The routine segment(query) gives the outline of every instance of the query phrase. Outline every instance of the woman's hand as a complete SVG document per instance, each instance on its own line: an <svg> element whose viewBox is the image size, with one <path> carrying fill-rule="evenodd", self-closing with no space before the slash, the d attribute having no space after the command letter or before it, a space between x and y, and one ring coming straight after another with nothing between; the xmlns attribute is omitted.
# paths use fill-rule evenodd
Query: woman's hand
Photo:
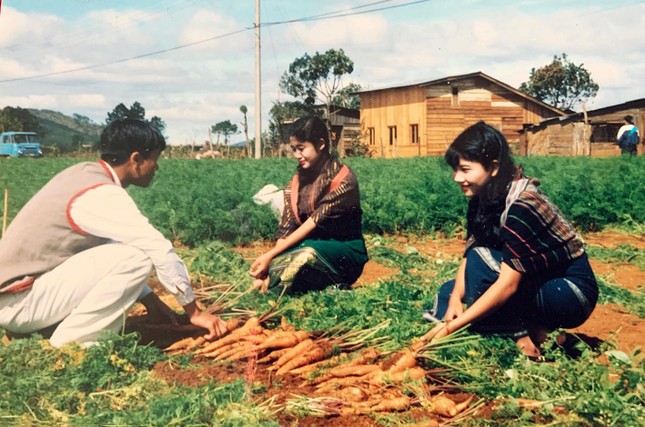
<svg viewBox="0 0 645 427"><path fill-rule="evenodd" d="M184 307L188 315L191 324L207 330L209 332L204 337L206 340L211 341L223 335L227 332L226 323L219 317L209 313L200 310L194 301L185 306Z"/></svg>
<svg viewBox="0 0 645 427"><path fill-rule="evenodd" d="M258 257L252 264L249 271L249 274L256 279L260 279L262 280L266 279L268 275L269 265L273 258L270 253L265 253Z"/></svg>
<svg viewBox="0 0 645 427"><path fill-rule="evenodd" d="M449 301L447 310L445 316L445 321L450 321L455 319L460 316L463 312L463 304L459 297L454 297L456 296L451 295Z"/></svg>

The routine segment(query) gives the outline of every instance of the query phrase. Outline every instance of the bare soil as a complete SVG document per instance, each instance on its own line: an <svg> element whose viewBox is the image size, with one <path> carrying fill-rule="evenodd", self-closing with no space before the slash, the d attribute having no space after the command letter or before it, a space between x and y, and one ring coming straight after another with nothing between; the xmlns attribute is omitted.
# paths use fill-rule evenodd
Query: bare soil
<svg viewBox="0 0 645 427"><path fill-rule="evenodd" d="M167 363L158 365L155 369L159 375L170 381L192 386L203 384L208 381L226 382L245 377L248 383L261 384L262 391L254 397L259 402L275 397L277 403L283 403L291 394L310 395L314 390L297 377L285 376L278 379L274 378L261 366L251 370L247 362L215 365L210 361L195 356L191 369L180 369ZM629 313L618 304L597 305L589 320L581 326L570 331L594 346L608 339L616 344L618 349L627 352L644 345L645 320ZM630 264L611 265L592 259L592 265L596 274L607 276L610 282L630 290L641 292L645 283L645 272ZM360 427L378 425L371 416L338 416L297 418L283 413L278 416L280 424L286 426L343 426ZM463 241L455 239L422 240L416 241L401 237L397 241L395 248L404 251L407 246L413 246L422 254L436 258L460 256L463 250ZM140 307L130 316L129 329L140 331L143 341L162 347L187 336L186 332L152 328L145 323L145 310ZM645 249L645 237L610 232L585 235L586 244L610 248L623 244L629 244L641 250ZM355 286L367 286L397 274L397 269L390 268L373 261L369 261ZM268 243L234 249L250 260L269 248ZM422 409L417 409L407 414L424 423L432 419L442 422L439 417ZM491 405L486 405L477 412L477 417L487 417L491 411ZM455 394L450 397L457 402L467 399L466 394ZM160 294L167 303L172 305L173 301Z"/></svg>

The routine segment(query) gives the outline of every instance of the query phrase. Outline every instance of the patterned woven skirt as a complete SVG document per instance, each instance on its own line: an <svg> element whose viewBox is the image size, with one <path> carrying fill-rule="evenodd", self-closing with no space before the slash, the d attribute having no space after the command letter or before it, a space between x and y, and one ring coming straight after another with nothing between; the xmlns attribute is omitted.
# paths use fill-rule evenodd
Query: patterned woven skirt
<svg viewBox="0 0 645 427"><path fill-rule="evenodd" d="M347 241L309 239L273 258L269 268L269 289L284 291L290 294L297 294L315 290L321 290L331 285L335 285L341 288L349 288L359 277L368 258L364 242L362 239Z"/></svg>

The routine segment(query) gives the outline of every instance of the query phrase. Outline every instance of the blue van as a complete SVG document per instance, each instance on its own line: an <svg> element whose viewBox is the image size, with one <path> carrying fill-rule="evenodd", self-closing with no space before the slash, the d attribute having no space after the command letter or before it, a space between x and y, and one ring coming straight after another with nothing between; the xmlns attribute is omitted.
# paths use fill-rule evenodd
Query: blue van
<svg viewBox="0 0 645 427"><path fill-rule="evenodd" d="M39 158L43 156L41 145L38 141L37 134L34 132L2 132L0 135L0 157L32 157Z"/></svg>

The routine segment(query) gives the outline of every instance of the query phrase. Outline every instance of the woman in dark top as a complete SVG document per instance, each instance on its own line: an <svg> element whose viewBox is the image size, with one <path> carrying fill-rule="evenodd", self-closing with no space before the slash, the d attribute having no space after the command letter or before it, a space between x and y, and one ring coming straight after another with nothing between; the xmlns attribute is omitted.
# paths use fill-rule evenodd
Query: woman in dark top
<svg viewBox="0 0 645 427"><path fill-rule="evenodd" d="M312 116L299 119L293 125L290 140L290 146L299 164L297 172L283 190L285 204L279 228L279 237L274 247L257 258L251 265L250 274L255 278L254 286L264 292L268 289L279 285L287 288L289 293L300 293L312 290L320 290L332 284L348 287L358 279L368 258L362 234L362 214L358 182L353 172L329 152L329 134L325 124L319 117Z"/></svg>
<svg viewBox="0 0 645 427"><path fill-rule="evenodd" d="M521 351L531 358L541 358L540 344L556 329L577 327L589 317L597 301L598 287L584 248L583 241L559 210L539 189L539 180L526 177L514 165L507 142L500 132L482 121L467 129L455 139L445 154L445 160L454 169L453 178L469 201L467 216L467 242L464 256L455 279L444 284L438 294L429 318L443 321L427 334L427 338L440 338L472 323L472 331L505 335L514 338Z"/></svg>

